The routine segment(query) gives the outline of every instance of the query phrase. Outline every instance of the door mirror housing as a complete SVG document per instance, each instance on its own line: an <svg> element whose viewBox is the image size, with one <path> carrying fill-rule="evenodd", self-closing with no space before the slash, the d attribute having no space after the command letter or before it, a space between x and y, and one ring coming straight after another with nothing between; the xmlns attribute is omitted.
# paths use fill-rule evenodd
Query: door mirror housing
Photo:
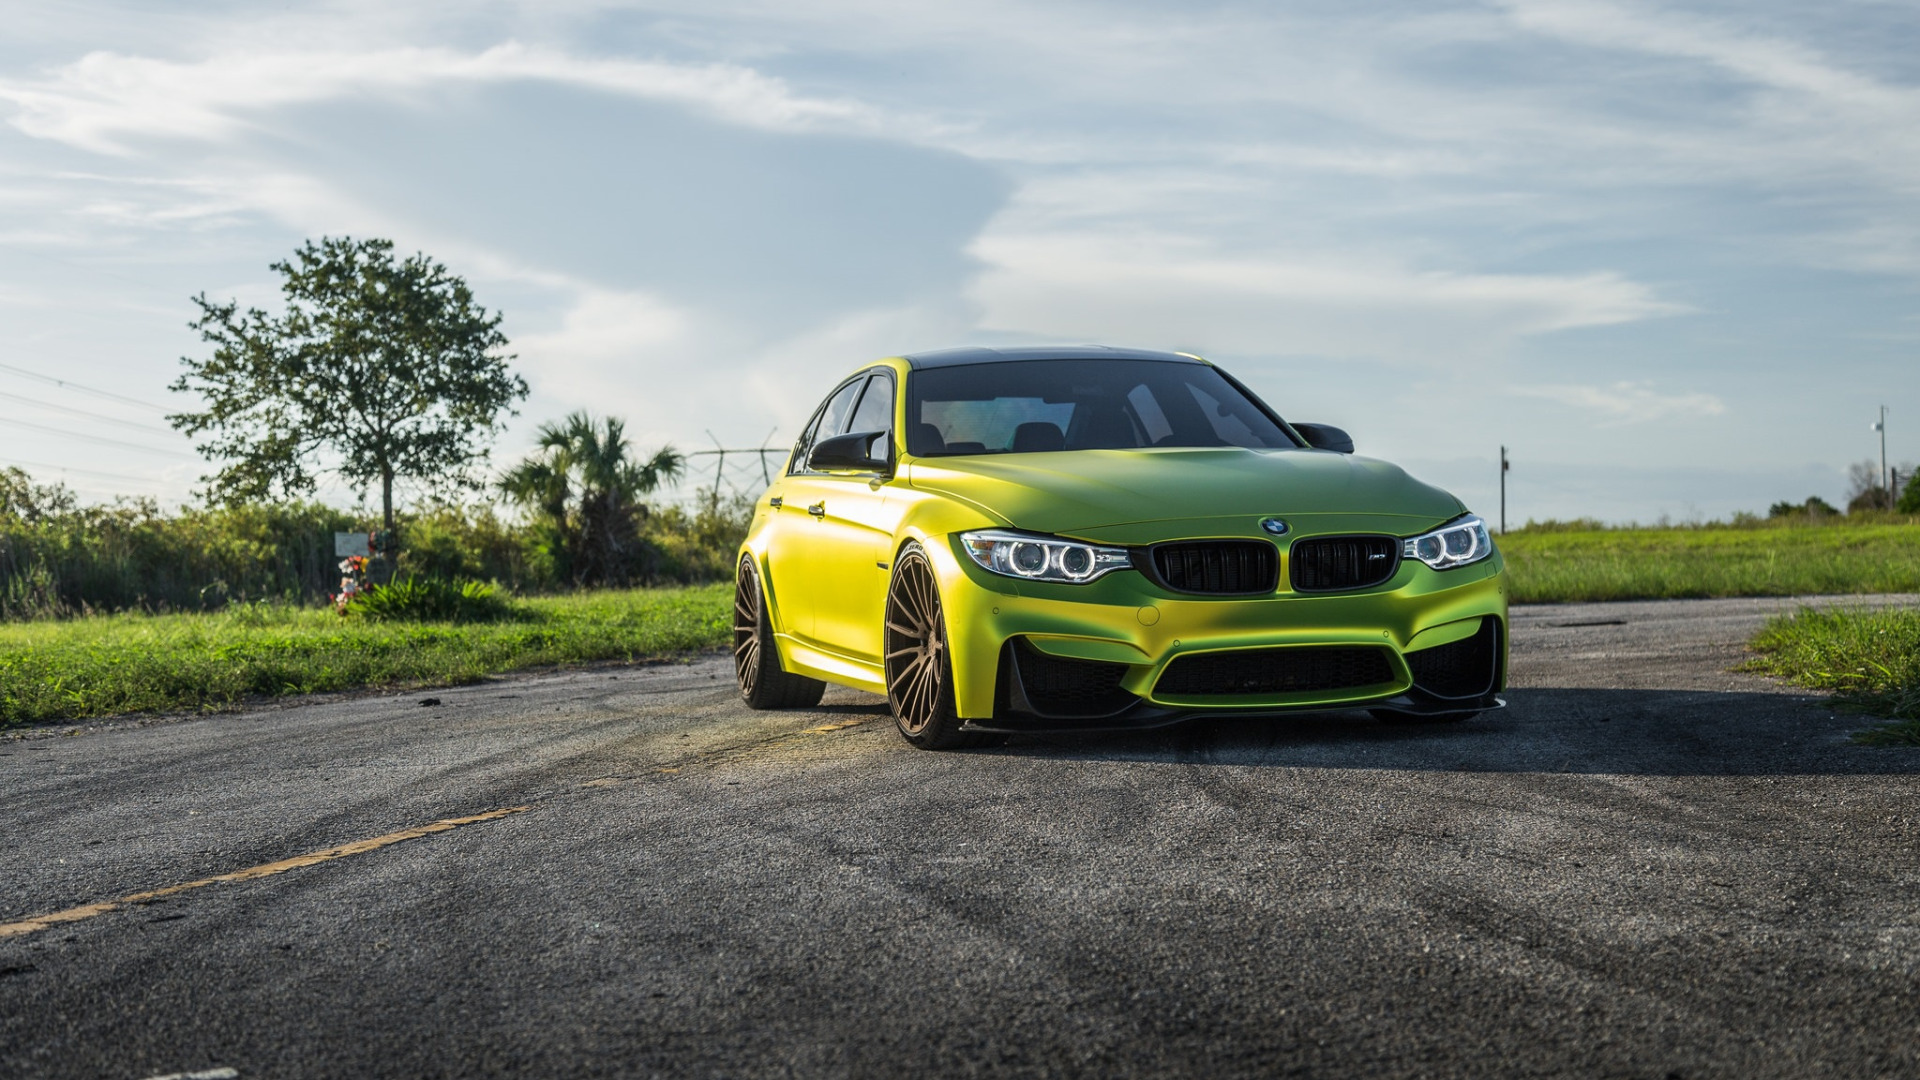
<svg viewBox="0 0 1920 1080"><path fill-rule="evenodd" d="M1351 436L1342 429L1331 425L1299 422L1294 422L1291 426L1314 448L1349 454L1354 453L1354 445Z"/></svg>
<svg viewBox="0 0 1920 1080"><path fill-rule="evenodd" d="M851 471L886 472L890 466L886 441L887 433L871 431L841 435L822 440L813 447L807 458L807 468L816 471Z"/></svg>

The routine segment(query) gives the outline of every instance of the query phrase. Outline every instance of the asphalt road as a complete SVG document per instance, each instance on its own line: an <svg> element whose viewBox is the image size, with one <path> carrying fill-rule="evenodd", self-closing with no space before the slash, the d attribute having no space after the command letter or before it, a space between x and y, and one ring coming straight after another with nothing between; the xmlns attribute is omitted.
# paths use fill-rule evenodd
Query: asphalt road
<svg viewBox="0 0 1920 1080"><path fill-rule="evenodd" d="M1791 602L1725 600L1519 608L1511 709L1462 725L1396 728L1353 713L1191 727L1148 736L1023 740L993 751L933 755L899 741L877 697L835 691L818 710L758 715L737 706L726 659L548 675L430 693L321 699L234 714L41 730L0 742L0 923L69 914L0 936L0 1076L140 1078L197 1071L250 1077L703 1076L1920 1076L1920 751L1859 748L1845 739L1864 722L1731 667L1763 615ZM85 908L379 837L390 843L108 908ZM525 810L395 841L396 830L523 806Z"/></svg>

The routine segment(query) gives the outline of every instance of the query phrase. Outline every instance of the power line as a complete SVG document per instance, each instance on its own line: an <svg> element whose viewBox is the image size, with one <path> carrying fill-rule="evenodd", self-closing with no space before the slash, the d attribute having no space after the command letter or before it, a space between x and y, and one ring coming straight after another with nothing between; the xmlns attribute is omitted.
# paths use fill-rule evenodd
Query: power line
<svg viewBox="0 0 1920 1080"><path fill-rule="evenodd" d="M153 433L171 436L178 433L174 431L89 411L39 400L6 392L0 390L0 397L44 408L52 409L75 415L104 421Z"/></svg>
<svg viewBox="0 0 1920 1080"><path fill-rule="evenodd" d="M4 363L0 363L0 369L25 377L53 384L63 388L133 405L163 414L168 410L148 402L107 391L101 390Z"/></svg>
<svg viewBox="0 0 1920 1080"><path fill-rule="evenodd" d="M11 254L23 254L59 265L111 277L149 289L159 288L153 282L140 280L129 275L106 269L91 263L84 263L48 255L44 253L15 248Z"/></svg>
<svg viewBox="0 0 1920 1080"><path fill-rule="evenodd" d="M142 452L176 456L190 459L195 456L180 451L148 446L105 437L70 431L28 421L16 420L0 420L0 424L6 424L34 429L68 437Z"/></svg>
<svg viewBox="0 0 1920 1080"><path fill-rule="evenodd" d="M147 484L161 483L165 481L152 477L142 477L41 462L35 462L16 459L3 459L0 463L24 468L45 469L61 472L80 473L110 479Z"/></svg>

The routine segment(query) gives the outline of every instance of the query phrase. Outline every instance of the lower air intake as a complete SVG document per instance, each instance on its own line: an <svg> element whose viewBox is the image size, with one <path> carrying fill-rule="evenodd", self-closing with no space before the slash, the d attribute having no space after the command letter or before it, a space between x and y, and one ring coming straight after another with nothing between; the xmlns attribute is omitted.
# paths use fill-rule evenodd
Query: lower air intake
<svg viewBox="0 0 1920 1080"><path fill-rule="evenodd" d="M1166 697L1197 697L1221 695L1269 695L1289 693L1338 691L1395 682L1395 673L1385 651L1374 647L1318 646L1259 649L1186 655L1174 659L1156 684L1155 695Z"/></svg>
<svg viewBox="0 0 1920 1080"><path fill-rule="evenodd" d="M1003 672L1007 680L1016 680L1031 711L1047 718L1082 719L1111 716L1139 699L1119 686L1129 667L1124 664L1052 656L1038 651L1020 638L1010 642L1003 656ZM1012 685L1007 686L1008 704L1013 704Z"/></svg>
<svg viewBox="0 0 1920 1080"><path fill-rule="evenodd" d="M1478 697L1492 692L1497 678L1500 655L1499 627L1496 618L1484 617L1475 635L1458 641L1406 654L1405 659L1413 675L1415 686L1437 697L1448 698Z"/></svg>

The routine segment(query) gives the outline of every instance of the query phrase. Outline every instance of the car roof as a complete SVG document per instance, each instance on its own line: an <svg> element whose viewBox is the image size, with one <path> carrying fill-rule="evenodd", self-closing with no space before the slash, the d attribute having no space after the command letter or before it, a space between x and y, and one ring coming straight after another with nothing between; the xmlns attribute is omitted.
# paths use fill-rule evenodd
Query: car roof
<svg viewBox="0 0 1920 1080"><path fill-rule="evenodd" d="M1011 361L1070 359L1118 359L1189 363L1205 363L1198 358L1187 354L1094 345L1064 345L1066 346L961 347L906 354L901 357L916 369Z"/></svg>

